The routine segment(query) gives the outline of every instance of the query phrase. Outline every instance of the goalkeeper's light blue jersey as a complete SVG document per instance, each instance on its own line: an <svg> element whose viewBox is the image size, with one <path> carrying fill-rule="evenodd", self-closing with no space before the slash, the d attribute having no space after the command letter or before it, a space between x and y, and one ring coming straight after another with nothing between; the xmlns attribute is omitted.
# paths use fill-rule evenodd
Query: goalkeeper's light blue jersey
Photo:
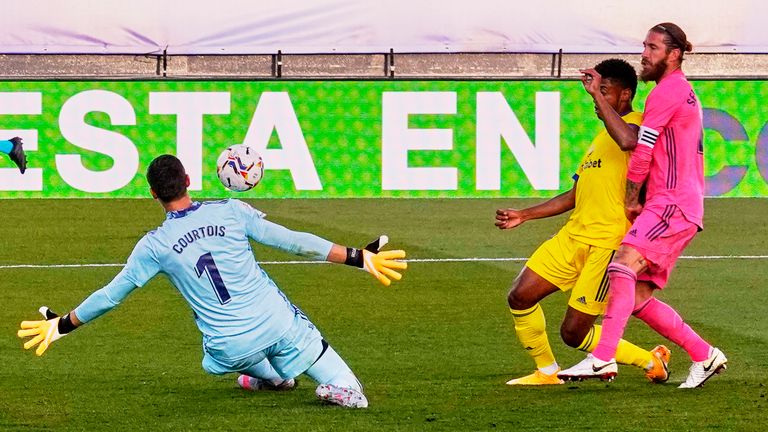
<svg viewBox="0 0 768 432"><path fill-rule="evenodd" d="M158 273L164 273L187 301L194 312L197 325L202 333L207 348L228 353L227 357L233 358L266 348L287 332L296 314L302 314L285 296L256 261L249 243L249 238L284 251L318 260L326 260L333 243L311 234L293 231L264 219L264 214L238 199L201 203L195 202L187 209L168 213L165 222L157 229L148 233L137 243L124 268L109 284L94 293L75 309L76 316L83 322L90 321L118 305L132 290L145 284Z"/></svg>

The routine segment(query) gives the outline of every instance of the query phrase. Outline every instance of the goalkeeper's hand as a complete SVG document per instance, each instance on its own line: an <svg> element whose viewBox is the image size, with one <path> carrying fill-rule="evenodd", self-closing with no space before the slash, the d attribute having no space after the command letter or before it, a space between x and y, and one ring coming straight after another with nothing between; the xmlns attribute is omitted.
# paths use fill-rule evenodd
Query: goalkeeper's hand
<svg viewBox="0 0 768 432"><path fill-rule="evenodd" d="M37 345L38 346L35 352L37 356L41 356L53 342L68 334L69 331L60 332L60 322L62 318L43 305L38 309L45 319L37 321L21 321L20 328L17 333L18 337L23 338L32 336L32 339L27 340L24 344L24 349L29 349Z"/></svg>
<svg viewBox="0 0 768 432"><path fill-rule="evenodd" d="M394 260L405 258L406 254L404 250L399 250L381 251L381 248L388 243L388 236L382 235L361 250L357 249L348 248L347 264L354 265L362 268L377 278L383 285L388 286L392 283L390 279L399 280L402 278L402 274L394 269L402 270L407 268L407 263Z"/></svg>

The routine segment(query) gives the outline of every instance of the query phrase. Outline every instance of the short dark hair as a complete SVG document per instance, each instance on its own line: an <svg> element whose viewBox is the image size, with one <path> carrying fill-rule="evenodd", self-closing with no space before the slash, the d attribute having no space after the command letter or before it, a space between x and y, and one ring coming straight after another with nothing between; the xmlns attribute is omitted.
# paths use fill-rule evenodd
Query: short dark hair
<svg viewBox="0 0 768 432"><path fill-rule="evenodd" d="M607 59L595 66L595 70L599 73L602 79L610 79L619 83L623 88L627 88L631 90L631 100L633 99L637 88L637 74L634 68L627 62L621 59Z"/></svg>
<svg viewBox="0 0 768 432"><path fill-rule="evenodd" d="M667 48L667 52L668 52L675 48L680 49L680 61L682 64L684 53L687 52L692 52L693 47L690 41L688 41L685 32L676 24L669 22L665 22L656 25L649 30L664 35L664 42Z"/></svg>
<svg viewBox="0 0 768 432"><path fill-rule="evenodd" d="M182 197L187 192L186 181L186 172L180 160L176 157L172 155L167 154L159 156L152 161L148 167L146 177L150 186L157 196L158 199L164 202L170 202Z"/></svg>

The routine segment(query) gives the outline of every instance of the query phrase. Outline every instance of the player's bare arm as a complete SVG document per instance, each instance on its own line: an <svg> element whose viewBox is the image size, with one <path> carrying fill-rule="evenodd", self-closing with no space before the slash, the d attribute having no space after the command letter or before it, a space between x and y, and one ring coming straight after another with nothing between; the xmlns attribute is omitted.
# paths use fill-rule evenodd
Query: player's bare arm
<svg viewBox="0 0 768 432"><path fill-rule="evenodd" d="M631 223L635 220L642 210L643 206L640 202L640 192L642 187L642 183L635 183L628 179L626 183L625 206L625 213L628 219Z"/></svg>
<svg viewBox="0 0 768 432"><path fill-rule="evenodd" d="M567 211L571 210L575 207L576 187L575 181L573 188L568 191L537 205L520 210L510 208L504 209L498 209L496 212L496 220L495 225L500 229L509 229L514 228L529 220L549 217L561 214Z"/></svg>
<svg viewBox="0 0 768 432"><path fill-rule="evenodd" d="M609 134L616 142L622 150L627 151L632 150L636 147L638 138L638 130L637 126L626 123L610 104L605 97L605 89L603 84L602 76L594 69L590 68L580 70L582 77L582 82L586 90L594 99L598 115L604 123Z"/></svg>
<svg viewBox="0 0 768 432"><path fill-rule="evenodd" d="M347 248L338 244L334 244L331 249L326 260L329 262L342 264L345 262L347 254Z"/></svg>

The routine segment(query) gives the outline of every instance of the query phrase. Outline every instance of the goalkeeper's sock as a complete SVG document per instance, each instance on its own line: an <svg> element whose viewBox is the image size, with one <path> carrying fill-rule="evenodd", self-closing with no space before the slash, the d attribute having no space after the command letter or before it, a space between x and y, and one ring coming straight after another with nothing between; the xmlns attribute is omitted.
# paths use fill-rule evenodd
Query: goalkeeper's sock
<svg viewBox="0 0 768 432"><path fill-rule="evenodd" d="M514 320L516 335L529 355L533 358L537 368L543 372L551 374L558 371L558 367L546 333L546 320L541 306L537 303L534 307L523 310L518 310L510 309Z"/></svg>
<svg viewBox="0 0 768 432"><path fill-rule="evenodd" d="M362 393L362 385L349 367L339 355L323 339L324 350L312 366L309 367L304 373L320 384L329 384L341 388L353 389Z"/></svg>
<svg viewBox="0 0 768 432"><path fill-rule="evenodd" d="M12 151L13 147L13 143L11 141L7 140L0 140L0 152L7 154L8 154Z"/></svg>
<svg viewBox="0 0 768 432"><path fill-rule="evenodd" d="M637 366L643 369L647 369L653 362L651 352L643 349L623 339L620 339L616 349L615 360L619 363ZM577 349L587 352L592 352L599 342L602 331L601 325L593 325L582 343Z"/></svg>
<svg viewBox="0 0 768 432"><path fill-rule="evenodd" d="M277 372L268 360L269 359L265 359L255 365L250 367L240 372L249 376L277 382L284 380Z"/></svg>
<svg viewBox="0 0 768 432"><path fill-rule="evenodd" d="M636 317L642 320L658 333L685 349L694 362L700 362L706 360L709 356L711 345L704 340L687 324L683 320L679 313L670 306L663 302L653 297L651 297L647 302L639 307L634 313Z"/></svg>

